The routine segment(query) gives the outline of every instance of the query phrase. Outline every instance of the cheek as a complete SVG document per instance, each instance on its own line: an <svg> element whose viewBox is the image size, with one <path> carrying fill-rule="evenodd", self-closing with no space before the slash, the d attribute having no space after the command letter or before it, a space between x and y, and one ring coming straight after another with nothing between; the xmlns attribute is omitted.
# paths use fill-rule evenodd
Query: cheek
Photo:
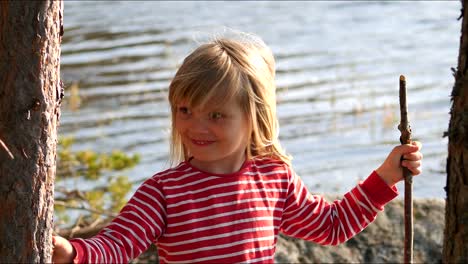
<svg viewBox="0 0 468 264"><path fill-rule="evenodd" d="M180 122L176 121L173 127L174 131L180 136L183 141L184 139L184 131L186 131L186 129L184 123L185 122Z"/></svg>
<svg viewBox="0 0 468 264"><path fill-rule="evenodd" d="M176 118L174 122L174 129L176 129L178 131L185 130L185 129L187 126L187 121L185 121L179 118Z"/></svg>
<svg viewBox="0 0 468 264"><path fill-rule="evenodd" d="M245 120L241 120L241 122L239 122L239 128L238 132L243 138L247 138L248 141L248 135L250 135L252 130L251 123L248 118L243 119Z"/></svg>
<svg viewBox="0 0 468 264"><path fill-rule="evenodd" d="M232 140L232 141L237 143L235 144L248 144L250 130L249 125L243 122L237 122L234 126L227 130L229 134L229 136Z"/></svg>

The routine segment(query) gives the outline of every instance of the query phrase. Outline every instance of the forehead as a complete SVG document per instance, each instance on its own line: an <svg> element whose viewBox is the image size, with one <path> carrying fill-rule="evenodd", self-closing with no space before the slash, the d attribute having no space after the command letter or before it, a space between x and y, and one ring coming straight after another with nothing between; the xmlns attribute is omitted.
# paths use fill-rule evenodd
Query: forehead
<svg viewBox="0 0 468 264"><path fill-rule="evenodd" d="M235 100L234 99L230 100L218 100L214 98L208 100L202 104L194 104L190 102L188 101L190 100L181 100L178 104L178 106L187 106L201 112L222 111L226 112L231 111L238 111L242 110L241 104Z"/></svg>

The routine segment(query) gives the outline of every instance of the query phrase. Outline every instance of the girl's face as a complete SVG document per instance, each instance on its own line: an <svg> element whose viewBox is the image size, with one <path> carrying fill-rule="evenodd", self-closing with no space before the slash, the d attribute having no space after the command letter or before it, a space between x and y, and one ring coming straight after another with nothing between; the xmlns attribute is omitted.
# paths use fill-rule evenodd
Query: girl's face
<svg viewBox="0 0 468 264"><path fill-rule="evenodd" d="M191 164L202 170L213 173L222 174L232 173L238 171L241 167L245 160L246 155L245 153L249 138L250 130L248 119L238 103L233 100L220 107L210 107L209 102L204 109L195 108L191 108L183 102L176 106L175 128L181 136L183 144L192 157Z"/></svg>

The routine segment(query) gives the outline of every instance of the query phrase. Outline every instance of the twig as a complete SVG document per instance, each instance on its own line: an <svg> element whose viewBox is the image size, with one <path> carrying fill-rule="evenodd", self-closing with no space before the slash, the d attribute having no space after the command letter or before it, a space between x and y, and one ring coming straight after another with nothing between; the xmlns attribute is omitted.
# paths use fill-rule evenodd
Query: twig
<svg viewBox="0 0 468 264"><path fill-rule="evenodd" d="M411 173L407 167L403 167L403 174L405 182L404 212L405 233L404 250L404 263L413 263L413 212L412 189L412 182L413 182ZM406 82L405 78L402 74L400 77L400 87L399 91L400 107L401 121L398 128L401 132L400 140L401 144L411 144L411 127L410 129L407 113L406 90Z"/></svg>
<svg viewBox="0 0 468 264"><path fill-rule="evenodd" d="M104 219L97 219L96 222L92 223L92 225L87 225L81 226L84 224L79 222L79 226L80 227L76 228L78 225L72 228L65 229L61 229L57 231L57 234L64 237L69 239L72 238L78 237L83 238L87 238L91 237L95 235L110 223L112 219L108 218Z"/></svg>
<svg viewBox="0 0 468 264"><path fill-rule="evenodd" d="M73 234L78 231L82 229L81 228L80 226L83 221L83 215L80 215L76 221L75 224L70 230L69 236L72 237L73 237Z"/></svg>
<svg viewBox="0 0 468 264"><path fill-rule="evenodd" d="M59 201L55 200L55 205L63 206L63 207L71 209L83 210L88 211L92 213L94 213L111 217L116 217L117 215L116 213L108 212L86 207L82 206L73 206L66 203L62 201Z"/></svg>
<svg viewBox="0 0 468 264"><path fill-rule="evenodd" d="M103 220L99 217L91 223L83 227L82 225L84 221L83 219L83 215L80 215L80 216L76 223L74 227L70 229L68 235L67 233L67 237L71 238L75 237L76 234L82 234L86 232L92 232L95 230L99 230L103 227L98 225L103 223Z"/></svg>
<svg viewBox="0 0 468 264"><path fill-rule="evenodd" d="M14 156L13 155L4 142L0 139L0 144L5 150L9 155L12 160L14 159Z"/></svg>

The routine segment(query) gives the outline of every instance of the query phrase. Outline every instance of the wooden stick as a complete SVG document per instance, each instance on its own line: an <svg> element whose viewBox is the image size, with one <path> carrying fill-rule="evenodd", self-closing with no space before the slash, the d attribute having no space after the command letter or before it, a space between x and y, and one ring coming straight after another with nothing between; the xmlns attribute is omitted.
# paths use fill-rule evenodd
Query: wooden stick
<svg viewBox="0 0 468 264"><path fill-rule="evenodd" d="M412 189L412 176L410 170L403 166L403 174L405 183L404 212L405 233L404 248L404 263L413 263L413 212ZM400 107L401 121L398 127L401 133L400 140L401 144L411 144L411 127L410 129L407 113L406 90L406 82L405 78L402 74L400 77L400 86L399 93Z"/></svg>

